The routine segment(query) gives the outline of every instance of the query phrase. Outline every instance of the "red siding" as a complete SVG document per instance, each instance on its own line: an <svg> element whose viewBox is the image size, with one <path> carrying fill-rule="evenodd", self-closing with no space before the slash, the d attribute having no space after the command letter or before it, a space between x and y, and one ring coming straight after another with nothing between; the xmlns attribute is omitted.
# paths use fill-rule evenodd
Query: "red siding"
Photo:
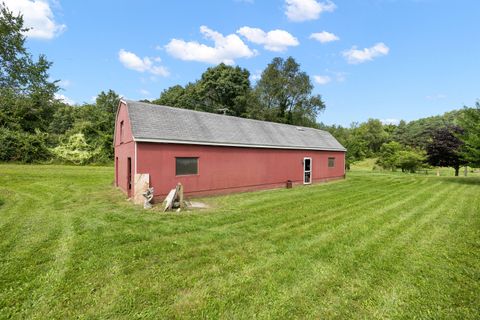
<svg viewBox="0 0 480 320"><path fill-rule="evenodd" d="M131 157L131 172L133 176L135 173L135 142L133 141L133 137L131 127L129 120L127 108L125 104L121 103L118 110L115 131L114 144L115 142L115 173L116 185L124 191L129 196L133 195L133 182L130 191L128 188L128 158ZM121 136L121 123L123 120L123 139Z"/></svg>
<svg viewBox="0 0 480 320"><path fill-rule="evenodd" d="M286 180L291 180L295 183L303 183L303 157L312 157L312 183L344 177L344 152L251 148L169 144L137 142L137 173L150 173L150 181L155 190L155 196L165 195L179 182L183 183L186 194L195 195L214 194L285 186ZM175 176L175 157L198 157L198 174L189 176ZM328 157L335 157L335 167L328 168Z"/></svg>

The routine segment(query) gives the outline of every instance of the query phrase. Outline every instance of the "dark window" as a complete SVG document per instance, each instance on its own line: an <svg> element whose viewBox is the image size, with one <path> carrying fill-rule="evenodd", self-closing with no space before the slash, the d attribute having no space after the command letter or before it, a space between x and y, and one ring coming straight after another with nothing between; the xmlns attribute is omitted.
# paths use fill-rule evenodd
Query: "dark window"
<svg viewBox="0 0 480 320"><path fill-rule="evenodd" d="M333 157L329 157L328 160L328 167L335 167L335 158Z"/></svg>
<svg viewBox="0 0 480 320"><path fill-rule="evenodd" d="M124 142L124 121L121 121L120 124L120 143Z"/></svg>
<svg viewBox="0 0 480 320"><path fill-rule="evenodd" d="M176 160L176 175L191 175L198 174L198 158L194 157L177 157Z"/></svg>

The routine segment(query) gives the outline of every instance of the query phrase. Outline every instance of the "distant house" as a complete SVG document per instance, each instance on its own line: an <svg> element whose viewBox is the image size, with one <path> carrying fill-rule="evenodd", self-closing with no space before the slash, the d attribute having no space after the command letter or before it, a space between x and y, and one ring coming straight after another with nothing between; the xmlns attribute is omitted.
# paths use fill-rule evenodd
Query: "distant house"
<svg viewBox="0 0 480 320"><path fill-rule="evenodd" d="M294 184L309 184L322 181L344 178L345 172L345 149L330 133L316 129L235 117L144 103L126 100L121 100L117 113L114 138L115 154L115 182L129 197L142 198L139 192L144 190L145 184L154 187L155 196L165 196L177 183L182 182L186 195L206 195L272 188L285 186L289 179Z"/></svg>

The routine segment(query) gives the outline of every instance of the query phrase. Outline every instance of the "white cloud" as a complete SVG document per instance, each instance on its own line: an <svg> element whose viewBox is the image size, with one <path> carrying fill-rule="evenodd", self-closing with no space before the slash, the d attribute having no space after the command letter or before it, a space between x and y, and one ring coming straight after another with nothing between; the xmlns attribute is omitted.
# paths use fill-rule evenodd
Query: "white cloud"
<svg viewBox="0 0 480 320"><path fill-rule="evenodd" d="M332 80L330 76L322 75L314 75L314 79L316 83L320 85L324 85L328 83Z"/></svg>
<svg viewBox="0 0 480 320"><path fill-rule="evenodd" d="M160 61L159 58L151 58L147 57L141 58L134 53L121 49L118 54L119 60L126 68L140 72L148 72L152 74L161 76L165 77L170 74L168 70L163 66L158 65L154 65L154 61L156 62Z"/></svg>
<svg viewBox="0 0 480 320"><path fill-rule="evenodd" d="M172 39L165 47L166 51L171 55L176 58L187 61L195 61L213 64L217 64L222 62L230 65L235 63L234 59L241 58L248 58L256 55L256 51L252 50L235 34L230 34L226 36L205 26L201 26L200 31L203 35L205 39L213 40L214 46L210 46L194 41L186 41L179 39Z"/></svg>
<svg viewBox="0 0 480 320"><path fill-rule="evenodd" d="M356 46L353 47L349 50L342 52L343 56L347 59L348 64L357 64L372 60L377 57L383 56L388 54L390 49L383 43L378 43L373 46L369 48L364 48L363 50L359 50Z"/></svg>
<svg viewBox="0 0 480 320"><path fill-rule="evenodd" d="M296 46L300 44L297 39L287 31L278 29L266 32L261 29L244 26L237 31L237 33L243 36L248 40L254 43L263 45L266 50L277 52L281 52L286 50L290 46Z"/></svg>
<svg viewBox="0 0 480 320"><path fill-rule="evenodd" d="M41 39L51 39L58 35L66 29L66 24L58 24L55 20L53 13L48 2L44 0L4 0L6 6L15 14L22 13L24 20L24 27L32 28L25 33L26 37Z"/></svg>
<svg viewBox="0 0 480 320"><path fill-rule="evenodd" d="M75 103L75 101L65 96L66 95L56 93L54 96L55 99L62 101L62 102L70 105L74 105Z"/></svg>
<svg viewBox="0 0 480 320"><path fill-rule="evenodd" d="M147 96L151 94L150 93L148 90L144 89L140 89L139 91L143 96Z"/></svg>
<svg viewBox="0 0 480 320"><path fill-rule="evenodd" d="M323 32L316 33L312 33L309 38L312 39L316 40L322 43L326 43L339 40L339 37L332 33L325 31L321 31Z"/></svg>
<svg viewBox="0 0 480 320"><path fill-rule="evenodd" d="M71 84L72 84L70 80L66 79L62 80L61 80L56 84L62 88L66 88L71 86Z"/></svg>
<svg viewBox="0 0 480 320"><path fill-rule="evenodd" d="M298 22L318 19L322 12L331 12L336 9L336 5L332 1L321 2L314 0L285 0L286 8L285 13L288 19L295 22Z"/></svg>
<svg viewBox="0 0 480 320"><path fill-rule="evenodd" d="M400 121L399 119L392 118L389 118L385 119L381 119L382 124L387 125L398 125Z"/></svg>

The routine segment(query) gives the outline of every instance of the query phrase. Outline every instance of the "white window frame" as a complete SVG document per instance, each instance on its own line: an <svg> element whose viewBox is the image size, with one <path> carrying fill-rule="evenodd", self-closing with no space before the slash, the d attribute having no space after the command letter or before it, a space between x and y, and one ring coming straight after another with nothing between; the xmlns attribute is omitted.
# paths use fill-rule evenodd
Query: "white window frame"
<svg viewBox="0 0 480 320"><path fill-rule="evenodd" d="M312 182L312 174L313 162L311 157L304 157L303 162L303 184L311 184ZM306 172L310 172L310 181L308 182L306 182L305 175ZM307 159L310 160L310 170L307 171L306 168L306 161Z"/></svg>

